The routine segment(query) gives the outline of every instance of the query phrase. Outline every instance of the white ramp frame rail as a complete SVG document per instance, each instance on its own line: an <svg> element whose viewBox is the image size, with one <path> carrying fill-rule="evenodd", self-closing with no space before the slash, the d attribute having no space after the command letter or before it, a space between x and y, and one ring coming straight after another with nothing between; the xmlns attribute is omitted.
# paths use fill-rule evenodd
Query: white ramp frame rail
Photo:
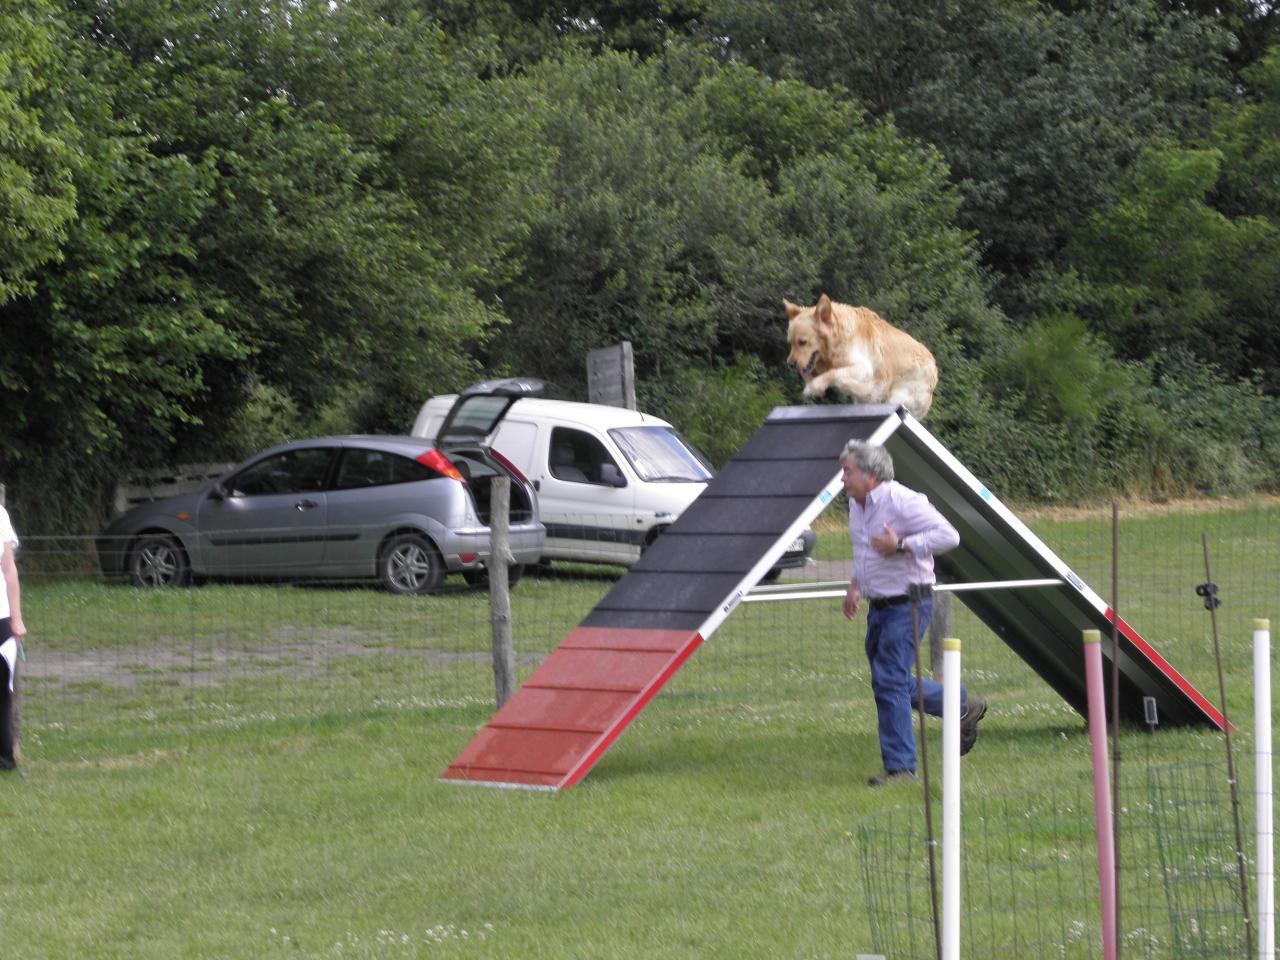
<svg viewBox="0 0 1280 960"><path fill-rule="evenodd" d="M767 602L784 600L829 599L845 596L848 581L824 581L808 584L792 584L757 586L742 598L742 602ZM1023 580L936 584L932 585L933 593L1063 586L1064 581L1055 577Z"/></svg>

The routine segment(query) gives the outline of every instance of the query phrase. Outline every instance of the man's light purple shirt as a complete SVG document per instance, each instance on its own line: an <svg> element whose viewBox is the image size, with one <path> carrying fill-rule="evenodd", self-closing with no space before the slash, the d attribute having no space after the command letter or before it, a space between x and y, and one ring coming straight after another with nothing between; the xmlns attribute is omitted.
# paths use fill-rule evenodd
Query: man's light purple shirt
<svg viewBox="0 0 1280 960"><path fill-rule="evenodd" d="M910 584L931 584L935 582L933 556L955 548L960 542L959 534L925 496L894 481L880 483L868 492L865 508L850 497L849 531L853 547L853 575L859 584L863 596L869 598L905 595ZM905 543L909 554L882 557L871 544L871 536L884 532L884 524L891 526Z"/></svg>

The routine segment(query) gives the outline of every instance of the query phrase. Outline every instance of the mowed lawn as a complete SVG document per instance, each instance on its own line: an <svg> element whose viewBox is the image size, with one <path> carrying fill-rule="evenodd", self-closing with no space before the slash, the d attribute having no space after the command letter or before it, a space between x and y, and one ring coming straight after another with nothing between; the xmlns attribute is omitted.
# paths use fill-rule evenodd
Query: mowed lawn
<svg viewBox="0 0 1280 960"><path fill-rule="evenodd" d="M338 957L850 957L873 946L859 827L867 817L920 802L919 784L869 790L864 779L879 768L874 712L861 645L862 621L844 622L837 601L749 605L734 613L577 788L557 794L441 784L438 774L493 712L485 596L458 588L432 598L395 598L361 586L212 586L155 594L91 581L31 577L24 583L31 655L24 667L25 764L20 775L0 777L0 923L6 955L17 958ZM1220 700L1207 615L1193 591L1204 578L1200 533L1211 537L1228 701L1243 780L1252 778L1251 619L1280 614L1280 507L1263 501L1201 509L1125 510L1121 525L1120 612L1214 703ZM978 745L962 766L967 801L1075 795L1089 775L1089 742L1081 719L994 636L958 605L954 630L964 643L965 680L992 703ZM584 570L530 578L515 590L513 617L522 677L578 622L616 577ZM1037 516L1028 523L1105 597L1112 595L1109 514ZM1120 742L1126 795L1138 797L1148 764L1221 759L1223 738L1207 729L1124 729ZM1148 871L1123 873L1134 906L1162 897ZM820 556L836 560L848 552L837 523L820 529ZM966 877L971 897L991 900L980 873ZM1046 943L1044 956L1078 955Z"/></svg>

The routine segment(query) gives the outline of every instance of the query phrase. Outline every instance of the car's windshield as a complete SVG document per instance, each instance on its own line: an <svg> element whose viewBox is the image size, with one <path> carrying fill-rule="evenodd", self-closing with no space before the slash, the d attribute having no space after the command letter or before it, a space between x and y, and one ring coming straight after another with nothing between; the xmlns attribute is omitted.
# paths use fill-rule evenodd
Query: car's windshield
<svg viewBox="0 0 1280 960"><path fill-rule="evenodd" d="M609 432L641 479L656 482L707 482L715 475L711 464L694 446L676 431L665 425L611 429Z"/></svg>

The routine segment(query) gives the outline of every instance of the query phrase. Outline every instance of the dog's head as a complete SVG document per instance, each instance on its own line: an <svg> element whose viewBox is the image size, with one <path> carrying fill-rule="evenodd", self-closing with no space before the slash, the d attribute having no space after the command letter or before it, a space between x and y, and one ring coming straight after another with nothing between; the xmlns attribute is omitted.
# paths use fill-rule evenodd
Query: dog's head
<svg viewBox="0 0 1280 960"><path fill-rule="evenodd" d="M801 307L787 300L783 301L789 318L788 335L790 350L787 362L789 367L798 372L806 382L827 369L826 359L830 354L830 348L835 331L835 321L830 298L824 293L814 307Z"/></svg>

